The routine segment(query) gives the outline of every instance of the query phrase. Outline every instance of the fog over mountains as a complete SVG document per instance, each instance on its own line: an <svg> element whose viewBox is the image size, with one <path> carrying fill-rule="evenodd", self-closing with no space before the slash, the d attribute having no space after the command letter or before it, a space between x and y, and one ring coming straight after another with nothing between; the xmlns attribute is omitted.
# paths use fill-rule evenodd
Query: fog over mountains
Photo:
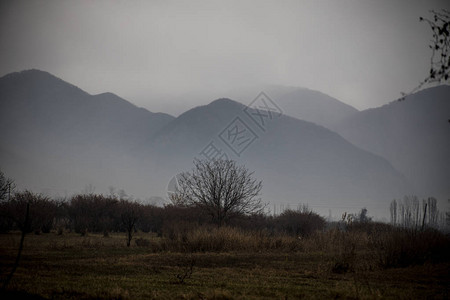
<svg viewBox="0 0 450 300"><path fill-rule="evenodd" d="M171 121L174 117L160 113L153 113L137 107L115 95L107 93L93 96L45 72L34 70L6 75L0 79L0 97L1 101L0 118L2 141L0 145L2 170L15 179L19 185L39 191L57 192L63 195L82 189L86 184L91 184L100 189L106 184L119 185L120 181L113 178L122 176L118 170L124 155L137 144Z"/></svg>
<svg viewBox="0 0 450 300"><path fill-rule="evenodd" d="M275 100L284 113L293 117L318 124L329 128L359 111L357 109L323 93L305 88L268 85L263 85L246 88L242 88L227 92L227 97L241 102L247 104L251 102L260 91L265 91L271 98Z"/></svg>
<svg viewBox="0 0 450 300"><path fill-rule="evenodd" d="M357 146L388 159L396 169L406 176L414 188L410 193L434 196L445 201L450 198L450 182L449 178L450 170L450 122L450 86L440 86L420 91L408 97L403 101L395 101L378 108L366 110L351 116L337 123L332 127L345 138Z"/></svg>
<svg viewBox="0 0 450 300"><path fill-rule="evenodd" d="M178 172L191 170L193 158L226 157L242 162L263 181L262 197L266 203L295 207L301 203L307 203L315 210L325 215L331 210L335 216L343 211L355 212L366 206L372 215L387 216L389 201L407 194L439 197L441 201L450 196L450 191L444 175L450 171L449 138L450 87L444 86L425 90L409 97L404 101L361 112L333 98L318 92L300 88L272 87L256 98L258 91L245 101L245 93L227 96L240 102L224 98L210 101L208 105L195 107L176 117L139 108L114 94L92 95L43 71L29 70L0 77L0 124L2 129L0 147L0 167L6 175L15 179L19 187L64 196L79 192L89 183L100 193L107 193L109 185L121 189L143 200L153 196L165 197L168 183Z"/></svg>

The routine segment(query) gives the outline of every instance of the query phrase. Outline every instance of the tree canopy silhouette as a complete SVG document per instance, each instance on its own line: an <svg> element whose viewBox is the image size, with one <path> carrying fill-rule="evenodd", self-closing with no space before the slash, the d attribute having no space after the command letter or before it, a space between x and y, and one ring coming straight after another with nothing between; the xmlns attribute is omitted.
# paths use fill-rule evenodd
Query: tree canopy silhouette
<svg viewBox="0 0 450 300"><path fill-rule="evenodd" d="M190 172L185 172L180 174L176 191L173 196L172 200L176 205L195 206L203 208L213 219L219 227L231 217L234 215L257 213L262 211L264 207L260 198L257 198L262 188L262 182L253 178L253 172L251 172L244 166L238 166L233 160L194 160L194 169Z"/></svg>
<svg viewBox="0 0 450 300"><path fill-rule="evenodd" d="M15 189L15 185L13 180L9 178L8 179L0 169L0 201L5 200L6 200L8 195L8 200L9 200L11 191Z"/></svg>
<svg viewBox="0 0 450 300"><path fill-rule="evenodd" d="M432 32L432 38L429 45L431 52L429 75L416 87L409 93L402 93L400 100L404 100L405 97L417 91L426 84L435 83L440 83L448 81L450 77L450 34L450 11L443 9L439 11L431 10L432 18L420 17L419 20L428 24Z"/></svg>
<svg viewBox="0 0 450 300"><path fill-rule="evenodd" d="M428 46L432 51L429 75L425 80L425 82L440 82L449 80L450 61L449 57L450 43L449 37L450 25L450 12L444 9L439 12L431 11L434 14L432 19L420 17L420 21L428 23L433 33L432 43Z"/></svg>

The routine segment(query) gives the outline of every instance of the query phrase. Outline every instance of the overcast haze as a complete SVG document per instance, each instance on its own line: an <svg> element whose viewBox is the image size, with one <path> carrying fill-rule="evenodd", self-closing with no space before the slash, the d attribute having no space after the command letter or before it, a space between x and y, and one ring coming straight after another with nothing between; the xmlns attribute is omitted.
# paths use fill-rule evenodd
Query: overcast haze
<svg viewBox="0 0 450 300"><path fill-rule="evenodd" d="M450 8L449 1L129 1L1 1L0 20L0 75L31 68L45 70L93 94L109 91L152 111L162 111L177 115L186 108L179 105L185 94L187 101L197 94L208 95L205 99L198 97L198 102L208 102L220 96L227 96L225 91L242 86L262 84L275 84L304 87L319 90L359 109L379 106L399 97L401 92L413 89L427 74L430 56L428 45L431 32L426 23L419 23L419 16L429 16L429 9ZM194 102L183 105L193 106L199 104Z"/></svg>

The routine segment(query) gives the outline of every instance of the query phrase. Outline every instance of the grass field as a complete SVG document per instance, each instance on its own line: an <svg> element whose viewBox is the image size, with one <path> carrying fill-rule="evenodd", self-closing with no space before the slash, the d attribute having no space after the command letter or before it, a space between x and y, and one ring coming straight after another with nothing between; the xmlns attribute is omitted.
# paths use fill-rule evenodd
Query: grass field
<svg viewBox="0 0 450 300"><path fill-rule="evenodd" d="M332 251L308 250L305 246L291 251L267 250L255 250L203 252L156 250L147 244L139 246L135 243L136 239L151 241L161 239L151 234L139 233L134 239L131 247L126 247L125 234L110 234L108 238L100 234L91 234L83 237L76 233L27 235L19 266L7 289L0 295L2 299L24 297L35 299L43 298L54 299L242 299L339 299L448 299L450 286L450 263L426 263L405 268L394 268L384 269L374 267L372 254L357 249L358 265L344 272L335 272L338 253ZM3 280L11 269L16 255L20 237L19 233L0 234L0 266Z"/></svg>

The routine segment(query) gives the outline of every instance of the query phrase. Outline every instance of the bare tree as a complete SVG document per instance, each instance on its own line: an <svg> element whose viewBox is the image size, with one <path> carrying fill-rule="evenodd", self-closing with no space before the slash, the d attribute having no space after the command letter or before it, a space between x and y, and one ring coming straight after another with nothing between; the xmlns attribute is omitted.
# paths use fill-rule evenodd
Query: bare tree
<svg viewBox="0 0 450 300"><path fill-rule="evenodd" d="M136 224L140 217L142 207L137 203L124 200L121 200L119 204L120 209L121 213L121 219L123 226L124 226L127 233L127 246L129 247L134 233Z"/></svg>
<svg viewBox="0 0 450 300"><path fill-rule="evenodd" d="M427 201L423 200L428 209L424 214L425 215L426 215L428 225L435 228L438 227L439 210L437 208L437 201L434 197L430 197L426 200Z"/></svg>
<svg viewBox="0 0 450 300"><path fill-rule="evenodd" d="M5 290L7 286L11 280L14 274L18 267L24 245L24 241L26 234L30 232L32 228L31 220L30 215L30 205L37 200L35 199L41 197L36 195L28 191L24 191L26 192L16 194L13 200L9 199L9 206L8 217L12 219L20 230L21 234L20 242L18 252L13 267L2 286L2 290Z"/></svg>
<svg viewBox="0 0 450 300"><path fill-rule="evenodd" d="M447 227L447 231L450 227L450 212L446 211L448 212L445 212L445 226ZM450 203L450 199L448 199L449 204Z"/></svg>
<svg viewBox="0 0 450 300"><path fill-rule="evenodd" d="M432 37L429 46L431 53L429 74L418 86L408 93L401 93L404 95L398 100L404 100L409 95L417 91L427 84L432 83L441 83L449 80L450 72L450 11L443 9L439 11L431 10L432 18L420 17L419 20L428 24L432 32Z"/></svg>
<svg viewBox="0 0 450 300"><path fill-rule="evenodd" d="M13 180L9 178L5 177L4 173L0 170L0 201L6 200L6 198L9 202L11 193L15 188L15 185Z"/></svg>
<svg viewBox="0 0 450 300"><path fill-rule="evenodd" d="M67 208L68 212L68 216L74 231L83 235L89 232L103 232L105 233L109 230L113 229L118 230L114 225L116 217L116 210L115 208L119 200L112 197L106 197L100 194L80 194L72 197ZM119 225L120 221L118 221Z"/></svg>
<svg viewBox="0 0 450 300"><path fill-rule="evenodd" d="M439 211L437 207L437 200L432 197L422 200L422 206L419 200L416 196L405 196L403 200L393 200L390 205L391 223L395 225L416 230L420 228L423 230L426 227L437 228L439 225Z"/></svg>
<svg viewBox="0 0 450 300"><path fill-rule="evenodd" d="M358 222L363 223L367 223L372 221L372 218L368 216L368 211L365 207L361 209L359 213L354 216L354 219Z"/></svg>
<svg viewBox="0 0 450 300"><path fill-rule="evenodd" d="M427 22L433 33L431 44L429 46L432 51L429 76L424 82L440 82L449 80L450 66L450 11L443 9L440 11L431 11L433 17L429 19L421 17L420 21Z"/></svg>
<svg viewBox="0 0 450 300"><path fill-rule="evenodd" d="M397 226L397 201L395 199L391 202L390 207L390 212L391 220L391 224L395 226L396 224Z"/></svg>
<svg viewBox="0 0 450 300"><path fill-rule="evenodd" d="M257 213L262 211L264 207L260 198L256 198L260 193L262 186L262 182L252 178L253 174L244 166L238 166L233 160L197 160L194 161L194 169L190 172L185 172L180 175L177 189L174 196L177 205L197 206L203 208L213 219L216 223L218 227L222 226L228 219L235 215Z"/></svg>

